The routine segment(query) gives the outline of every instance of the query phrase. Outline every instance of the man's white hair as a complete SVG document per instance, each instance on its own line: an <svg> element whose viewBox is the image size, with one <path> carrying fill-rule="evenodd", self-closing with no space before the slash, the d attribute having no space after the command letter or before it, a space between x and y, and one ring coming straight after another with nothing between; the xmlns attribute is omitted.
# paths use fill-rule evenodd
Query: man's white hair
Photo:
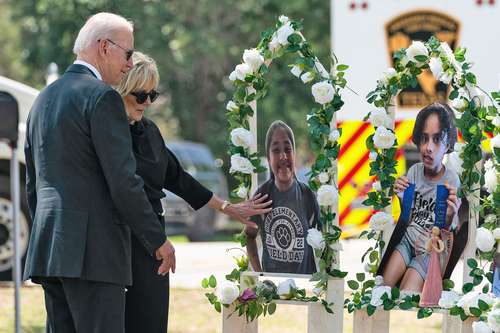
<svg viewBox="0 0 500 333"><path fill-rule="evenodd" d="M73 53L77 55L86 50L90 47L92 43L96 43L98 39L107 38L113 38L113 33L120 28L127 28L133 33L133 23L121 16L115 14L104 12L100 12L90 17L86 22L79 32L74 44Z"/></svg>

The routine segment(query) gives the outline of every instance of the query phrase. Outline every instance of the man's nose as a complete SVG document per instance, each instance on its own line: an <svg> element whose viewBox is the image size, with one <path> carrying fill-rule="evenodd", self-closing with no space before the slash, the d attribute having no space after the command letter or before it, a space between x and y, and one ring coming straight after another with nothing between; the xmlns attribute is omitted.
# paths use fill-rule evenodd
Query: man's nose
<svg viewBox="0 0 500 333"><path fill-rule="evenodd" d="M286 160L287 158L287 156L285 152L280 152L280 159Z"/></svg>

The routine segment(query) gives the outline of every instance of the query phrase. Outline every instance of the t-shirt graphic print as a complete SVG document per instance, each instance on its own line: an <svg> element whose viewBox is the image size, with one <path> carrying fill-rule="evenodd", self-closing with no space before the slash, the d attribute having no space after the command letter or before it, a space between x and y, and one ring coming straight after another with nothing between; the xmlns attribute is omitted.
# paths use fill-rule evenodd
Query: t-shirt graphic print
<svg viewBox="0 0 500 333"><path fill-rule="evenodd" d="M307 233L308 229L319 225L319 208L314 194L308 186L295 180L288 190L280 192L275 185L273 180L269 180L258 189L257 193L268 194L273 203L273 208L269 213L251 218L258 225L262 243L262 255L261 262L263 270L269 272L281 272L301 274L310 274L316 272L313 250L306 242Z"/></svg>

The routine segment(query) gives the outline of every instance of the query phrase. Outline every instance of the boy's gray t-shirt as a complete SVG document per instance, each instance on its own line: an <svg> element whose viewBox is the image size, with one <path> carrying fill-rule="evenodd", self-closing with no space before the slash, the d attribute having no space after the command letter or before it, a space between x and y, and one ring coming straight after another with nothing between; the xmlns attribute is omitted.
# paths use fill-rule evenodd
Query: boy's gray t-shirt
<svg viewBox="0 0 500 333"><path fill-rule="evenodd" d="M447 184L458 189L460 185L460 181L458 175L453 171L445 167L445 172L439 180L433 181L427 179L424 175L424 167L423 163L416 163L408 170L407 177L409 182L415 184L415 189L410 218L405 236L414 247L416 255L426 253L425 245L430 236L429 232L434 225L435 219L435 212L437 185L442 185Z"/></svg>
<svg viewBox="0 0 500 333"><path fill-rule="evenodd" d="M268 214L252 217L253 221L258 224L263 248L261 261L263 271L270 272L283 272L301 274L310 274L316 272L313 250L306 242L307 233L308 229L319 226L319 207L314 194L308 186L296 180L287 191L280 192L272 180L269 180L258 189L257 193L267 194L272 201L272 209Z"/></svg>

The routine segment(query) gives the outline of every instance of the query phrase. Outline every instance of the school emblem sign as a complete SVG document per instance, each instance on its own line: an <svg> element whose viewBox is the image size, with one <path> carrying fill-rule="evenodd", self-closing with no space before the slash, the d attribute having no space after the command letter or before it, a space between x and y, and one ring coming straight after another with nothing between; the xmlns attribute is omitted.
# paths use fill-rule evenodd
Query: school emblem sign
<svg viewBox="0 0 500 333"><path fill-rule="evenodd" d="M427 41L433 35L441 41L448 43L453 50L457 47L460 28L459 22L453 18L445 14L439 12L427 10L419 10L406 13L399 16L388 22L385 27L387 43L390 61L394 65L393 57L394 53L403 48L408 48L413 40ZM429 70L425 70L422 74L418 76L418 86L414 88L411 87L402 91L397 97L398 105L401 108L421 108L437 100L446 102L448 86L441 82L437 81Z"/></svg>

